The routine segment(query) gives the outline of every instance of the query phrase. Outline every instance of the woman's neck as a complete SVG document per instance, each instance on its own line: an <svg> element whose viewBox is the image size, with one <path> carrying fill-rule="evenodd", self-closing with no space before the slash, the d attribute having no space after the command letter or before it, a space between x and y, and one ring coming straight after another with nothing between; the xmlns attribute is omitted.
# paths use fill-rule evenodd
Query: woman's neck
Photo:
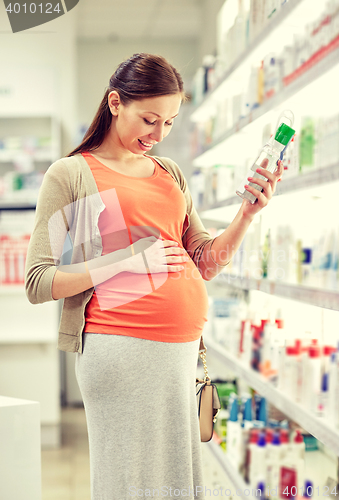
<svg viewBox="0 0 339 500"><path fill-rule="evenodd" d="M121 142L117 133L114 126L114 122L113 121L111 127L103 142L97 150L93 151L95 154L97 153L103 158L108 160L126 164L134 162L143 157L143 155L137 155L125 148Z"/></svg>

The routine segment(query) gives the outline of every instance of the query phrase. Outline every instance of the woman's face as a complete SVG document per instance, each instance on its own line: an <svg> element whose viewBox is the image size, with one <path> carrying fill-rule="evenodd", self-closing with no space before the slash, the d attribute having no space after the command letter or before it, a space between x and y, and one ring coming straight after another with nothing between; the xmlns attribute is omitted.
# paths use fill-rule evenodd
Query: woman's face
<svg viewBox="0 0 339 500"><path fill-rule="evenodd" d="M181 94L159 96L130 102L127 106L122 104L119 97L116 92L111 92L109 98L110 108L115 119L115 125L113 129L116 133L115 140L126 149L135 154L144 154L150 151L154 145L163 140L169 133L172 127L174 118L178 115L181 103Z"/></svg>

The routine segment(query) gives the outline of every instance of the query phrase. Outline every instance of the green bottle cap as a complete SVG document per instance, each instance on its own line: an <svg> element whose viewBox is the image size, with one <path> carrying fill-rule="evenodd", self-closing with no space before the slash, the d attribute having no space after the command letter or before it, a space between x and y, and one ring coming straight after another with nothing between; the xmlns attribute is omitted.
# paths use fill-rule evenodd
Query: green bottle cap
<svg viewBox="0 0 339 500"><path fill-rule="evenodd" d="M295 133L295 130L283 123L282 123L277 130L275 137L275 140L284 145L287 145Z"/></svg>

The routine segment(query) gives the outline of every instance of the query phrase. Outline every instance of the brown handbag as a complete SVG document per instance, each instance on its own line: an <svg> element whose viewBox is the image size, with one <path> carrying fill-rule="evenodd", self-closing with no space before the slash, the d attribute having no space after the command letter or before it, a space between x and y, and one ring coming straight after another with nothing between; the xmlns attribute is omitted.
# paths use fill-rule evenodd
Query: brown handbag
<svg viewBox="0 0 339 500"><path fill-rule="evenodd" d="M203 380L196 378L196 392L201 442L209 442L212 438L214 424L221 407L217 387L211 381L208 375L206 360L206 353L207 349L204 343L203 338L201 335L199 350L199 355L202 360L204 367L205 376Z"/></svg>

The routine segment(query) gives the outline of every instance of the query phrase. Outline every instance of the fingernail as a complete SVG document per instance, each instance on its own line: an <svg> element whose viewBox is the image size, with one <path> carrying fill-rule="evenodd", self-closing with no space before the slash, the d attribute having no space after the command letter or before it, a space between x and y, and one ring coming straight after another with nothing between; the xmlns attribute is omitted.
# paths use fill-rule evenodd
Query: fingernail
<svg viewBox="0 0 339 500"><path fill-rule="evenodd" d="M254 179L252 177L248 177L248 180L251 181Z"/></svg>
<svg viewBox="0 0 339 500"><path fill-rule="evenodd" d="M248 185L244 185L245 189L246 188L250 187Z"/></svg>
<svg viewBox="0 0 339 500"><path fill-rule="evenodd" d="M262 169L258 168L257 167L256 172L260 172L259 173L262 171L260 170Z"/></svg>

